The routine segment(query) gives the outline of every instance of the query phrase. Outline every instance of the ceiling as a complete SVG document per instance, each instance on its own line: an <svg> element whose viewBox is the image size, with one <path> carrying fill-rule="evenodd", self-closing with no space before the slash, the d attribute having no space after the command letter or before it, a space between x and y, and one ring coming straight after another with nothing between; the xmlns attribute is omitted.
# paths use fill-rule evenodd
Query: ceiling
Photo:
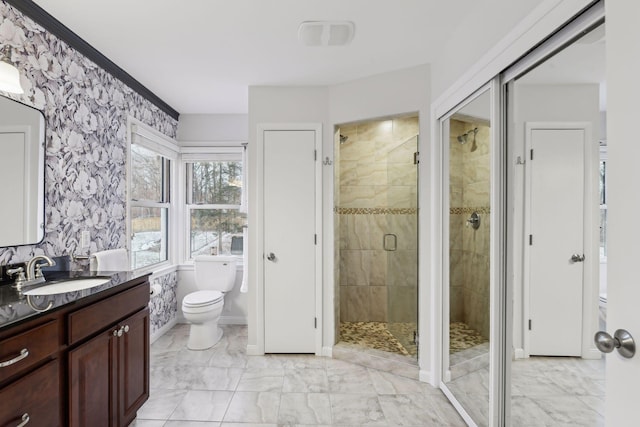
<svg viewBox="0 0 640 427"><path fill-rule="evenodd" d="M479 31L496 23L509 29L540 0L513 1L503 0L358 0L114 0L33 0L39 5L182 114L215 114L248 113L248 85L332 85L376 74L433 62L439 57L442 43L472 21ZM347 20L355 22L355 37L347 47L303 47L297 40L298 25L305 20Z"/></svg>

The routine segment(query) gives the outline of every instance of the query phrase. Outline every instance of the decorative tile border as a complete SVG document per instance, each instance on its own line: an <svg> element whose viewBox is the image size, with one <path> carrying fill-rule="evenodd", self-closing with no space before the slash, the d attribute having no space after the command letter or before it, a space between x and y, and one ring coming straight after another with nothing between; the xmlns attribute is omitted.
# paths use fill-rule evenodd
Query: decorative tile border
<svg viewBox="0 0 640 427"><path fill-rule="evenodd" d="M347 208L335 207L334 212L340 215L406 215L417 214L418 210L417 208Z"/></svg>
<svg viewBox="0 0 640 427"><path fill-rule="evenodd" d="M475 212L479 214L490 214L491 210L490 207L451 207L450 210L450 214L453 215L471 214Z"/></svg>

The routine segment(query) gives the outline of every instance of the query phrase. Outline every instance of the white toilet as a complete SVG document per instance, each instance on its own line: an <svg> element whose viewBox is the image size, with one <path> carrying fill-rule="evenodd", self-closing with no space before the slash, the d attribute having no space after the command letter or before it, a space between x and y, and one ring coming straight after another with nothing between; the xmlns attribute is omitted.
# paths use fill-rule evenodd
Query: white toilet
<svg viewBox="0 0 640 427"><path fill-rule="evenodd" d="M194 259L195 271L195 281L198 291L190 293L184 297L182 304L182 311L185 318L191 325L187 348L194 350L202 350L210 348L222 338L223 330L217 326L224 304L224 293L230 291L234 286L236 274L236 257L226 256L199 255Z"/></svg>

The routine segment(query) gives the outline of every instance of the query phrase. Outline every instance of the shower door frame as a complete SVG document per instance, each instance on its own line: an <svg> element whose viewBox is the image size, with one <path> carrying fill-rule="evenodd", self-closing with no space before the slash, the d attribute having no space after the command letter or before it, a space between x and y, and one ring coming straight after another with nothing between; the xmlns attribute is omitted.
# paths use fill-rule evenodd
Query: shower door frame
<svg viewBox="0 0 640 427"><path fill-rule="evenodd" d="M490 144L491 148L490 155L490 222L492 226L490 232L490 323L489 413L488 418L489 425L500 425L500 420L504 418L506 347L505 332L507 313L506 264L504 253L506 245L506 152L503 146L505 130L502 119L501 101L502 93L499 77L495 77L437 118L434 160L439 166L434 185L435 195L441 202L440 216L434 219L435 229L440 231L434 234L434 247L438 248L441 256L438 262L440 269L436 273L436 304L440 309L440 315L436 317L436 335L441 345L441 351L436 354L436 364L438 371L438 385L468 425L473 426L477 425L447 385L449 364L449 259L449 178L450 174L449 155L449 128L443 125L459 110L489 90L490 95L490 121L491 125Z"/></svg>

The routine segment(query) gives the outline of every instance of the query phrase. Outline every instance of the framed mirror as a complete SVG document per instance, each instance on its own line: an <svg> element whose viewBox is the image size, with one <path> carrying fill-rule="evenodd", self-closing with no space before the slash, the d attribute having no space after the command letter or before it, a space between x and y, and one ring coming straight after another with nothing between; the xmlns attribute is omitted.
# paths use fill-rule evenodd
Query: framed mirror
<svg viewBox="0 0 640 427"><path fill-rule="evenodd" d="M45 127L44 116L41 111L11 99L0 96L0 183L2 183L2 202L3 207L0 211L0 247L15 246L40 243L44 236L44 147Z"/></svg>

